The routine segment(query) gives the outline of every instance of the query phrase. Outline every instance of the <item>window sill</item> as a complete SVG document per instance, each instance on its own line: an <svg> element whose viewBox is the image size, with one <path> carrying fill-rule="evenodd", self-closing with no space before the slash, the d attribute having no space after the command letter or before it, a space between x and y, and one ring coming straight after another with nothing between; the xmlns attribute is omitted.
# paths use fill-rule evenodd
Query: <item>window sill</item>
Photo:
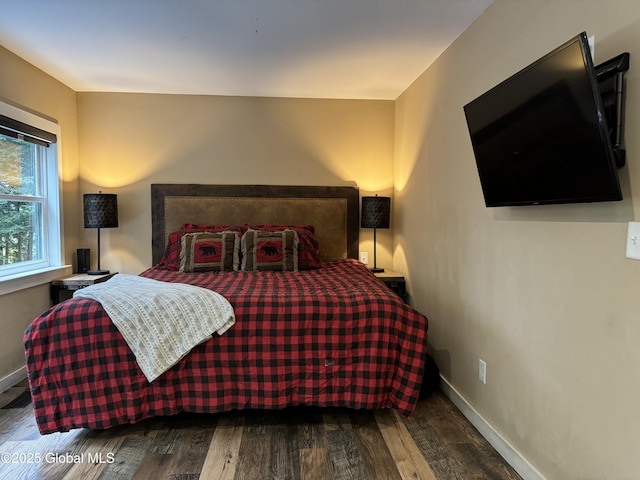
<svg viewBox="0 0 640 480"><path fill-rule="evenodd" d="M25 272L18 274L7 276L0 279L0 295L6 294L37 286L48 283L57 278L71 274L71 265L63 265L63 266L43 268L35 271Z"/></svg>

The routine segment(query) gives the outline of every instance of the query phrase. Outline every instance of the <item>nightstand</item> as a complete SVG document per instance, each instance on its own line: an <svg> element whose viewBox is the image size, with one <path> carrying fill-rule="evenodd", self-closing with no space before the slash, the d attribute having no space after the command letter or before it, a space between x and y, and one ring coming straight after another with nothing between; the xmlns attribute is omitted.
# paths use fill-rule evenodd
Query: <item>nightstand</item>
<svg viewBox="0 0 640 480"><path fill-rule="evenodd" d="M55 305L66 299L71 297L74 291L94 284L106 281L116 274L118 272L101 275L75 274L71 276L53 280L51 283L50 292L53 305ZM62 292L71 292L66 294Z"/></svg>
<svg viewBox="0 0 640 480"><path fill-rule="evenodd" d="M390 270L386 270L382 272L375 273L375 276L382 280L388 287L402 298L405 302L407 301L406 284L405 277L401 274Z"/></svg>

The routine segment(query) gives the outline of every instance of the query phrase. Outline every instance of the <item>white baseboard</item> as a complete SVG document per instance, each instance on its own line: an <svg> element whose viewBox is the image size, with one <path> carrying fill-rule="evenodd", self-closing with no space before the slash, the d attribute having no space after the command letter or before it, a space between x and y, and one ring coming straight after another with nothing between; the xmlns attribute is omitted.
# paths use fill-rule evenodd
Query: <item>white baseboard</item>
<svg viewBox="0 0 640 480"><path fill-rule="evenodd" d="M493 427L445 378L441 376L440 388L445 394L480 433L512 467L525 480L545 480L545 477L534 467L503 437L496 431Z"/></svg>
<svg viewBox="0 0 640 480"><path fill-rule="evenodd" d="M0 379L0 393L5 391L14 386L21 381L27 378L26 367L24 366L19 369Z"/></svg>

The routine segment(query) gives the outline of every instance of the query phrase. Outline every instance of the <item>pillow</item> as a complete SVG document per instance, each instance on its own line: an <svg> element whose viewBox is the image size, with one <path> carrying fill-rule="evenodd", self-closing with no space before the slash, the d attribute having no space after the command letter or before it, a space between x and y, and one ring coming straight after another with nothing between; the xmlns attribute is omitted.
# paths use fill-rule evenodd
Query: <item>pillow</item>
<svg viewBox="0 0 640 480"><path fill-rule="evenodd" d="M227 231L219 233L210 232L188 233L184 234L182 238L182 247L180 257L180 267L179 271L187 273L195 272L224 271L238 270L239 262L239 237L236 232Z"/></svg>
<svg viewBox="0 0 640 480"><path fill-rule="evenodd" d="M260 231L249 229L244 234L241 239L242 267L242 271L298 271L298 234L294 230L288 229L276 232Z"/></svg>
<svg viewBox="0 0 640 480"><path fill-rule="evenodd" d="M170 233L167 240L167 243L164 254L160 262L156 267L165 270L178 271L180 266L180 254L182 246L181 243L181 235L176 231Z"/></svg>
<svg viewBox="0 0 640 480"><path fill-rule="evenodd" d="M315 236L315 229L313 225L298 226L284 225L251 225L249 228L256 230L273 232L287 229L294 230L298 235L299 242L298 245L298 270L306 270L317 269L321 267L322 263L319 253L319 242Z"/></svg>
<svg viewBox="0 0 640 480"><path fill-rule="evenodd" d="M185 233L210 232L217 232L232 231L236 232L241 236L245 229L241 226L211 225L205 225L188 223L184 223L178 231L172 232L168 235L167 243L163 257L157 267L164 270L179 271L180 267L180 255L182 248L182 238Z"/></svg>

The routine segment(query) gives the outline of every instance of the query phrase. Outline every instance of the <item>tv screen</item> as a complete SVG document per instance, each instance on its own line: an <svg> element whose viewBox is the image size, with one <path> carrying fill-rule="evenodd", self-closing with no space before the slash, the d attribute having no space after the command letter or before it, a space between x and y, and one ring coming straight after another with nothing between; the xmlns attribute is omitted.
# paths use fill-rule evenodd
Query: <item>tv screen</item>
<svg viewBox="0 0 640 480"><path fill-rule="evenodd" d="M586 34L583 32L466 105L464 109L485 201L487 207L586 202L617 201L622 199L613 150Z"/></svg>

